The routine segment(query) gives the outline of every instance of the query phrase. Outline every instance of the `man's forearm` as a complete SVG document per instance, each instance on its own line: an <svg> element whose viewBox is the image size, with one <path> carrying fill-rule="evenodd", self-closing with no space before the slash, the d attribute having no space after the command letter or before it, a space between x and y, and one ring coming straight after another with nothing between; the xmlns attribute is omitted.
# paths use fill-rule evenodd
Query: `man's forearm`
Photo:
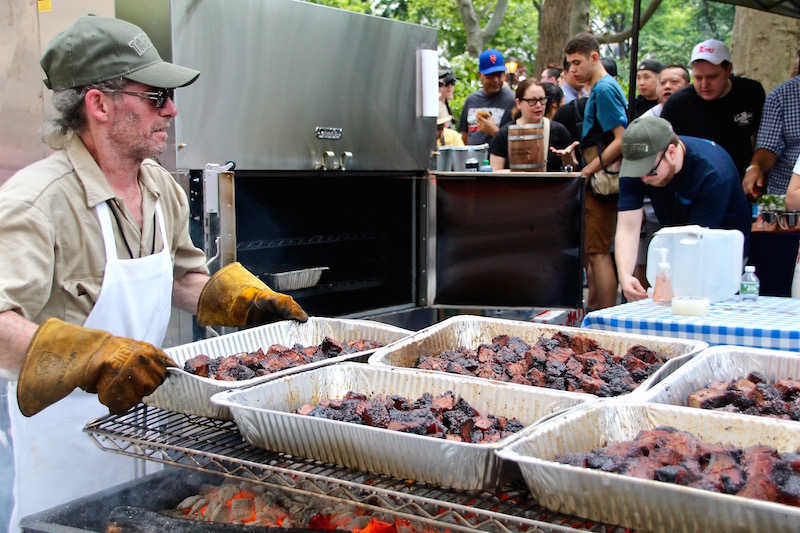
<svg viewBox="0 0 800 533"><path fill-rule="evenodd" d="M632 211L623 211L618 214L618 219L617 228L615 236L615 261L620 277L633 275L637 259L643 212L643 209Z"/></svg>
<svg viewBox="0 0 800 533"><path fill-rule="evenodd" d="M39 326L35 323L21 316L13 311L0 312L0 375L7 378L13 377L19 372L32 339Z"/></svg>
<svg viewBox="0 0 800 533"><path fill-rule="evenodd" d="M766 173L774 166L777 161L778 157L775 153L765 148L759 148L754 151L748 170L751 166L756 166L762 173Z"/></svg>
<svg viewBox="0 0 800 533"><path fill-rule="evenodd" d="M172 298L174 306L192 314L197 313L199 299L201 291L210 278L207 275L198 273L188 273L181 278L174 280Z"/></svg>

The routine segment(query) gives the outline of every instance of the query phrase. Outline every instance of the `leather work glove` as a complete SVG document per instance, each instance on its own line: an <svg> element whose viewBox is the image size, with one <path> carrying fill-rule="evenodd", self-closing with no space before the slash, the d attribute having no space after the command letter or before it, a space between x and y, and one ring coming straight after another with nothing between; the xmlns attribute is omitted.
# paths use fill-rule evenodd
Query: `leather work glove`
<svg viewBox="0 0 800 533"><path fill-rule="evenodd" d="M164 381L167 366L178 366L162 350L150 344L112 335L108 332L67 323L51 317L38 328L28 349L19 376L17 395L20 411L26 416L31 416L69 395L77 386L89 393L97 393L99 401L108 407L112 414L122 414L152 392Z"/></svg>
<svg viewBox="0 0 800 533"><path fill-rule="evenodd" d="M278 320L290 319L305 323L309 316L290 296L274 291L236 261L215 273L202 289L199 300L197 318L199 324L203 326L215 325L224 326L255 326Z"/></svg>

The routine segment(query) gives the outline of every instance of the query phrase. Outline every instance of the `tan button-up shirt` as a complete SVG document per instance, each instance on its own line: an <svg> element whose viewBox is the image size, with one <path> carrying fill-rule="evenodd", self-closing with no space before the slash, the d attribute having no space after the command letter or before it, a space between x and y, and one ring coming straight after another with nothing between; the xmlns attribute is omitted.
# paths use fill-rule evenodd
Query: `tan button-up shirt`
<svg viewBox="0 0 800 533"><path fill-rule="evenodd" d="M119 259L137 258L159 252L163 249L163 241L155 219L154 202L159 201L167 231L166 240L173 262L173 275L176 280L189 272L208 273L204 252L193 245L188 232L189 208L185 193L168 172L154 161L146 159L140 169L138 179L143 195L143 228L141 232L133 216L114 193L95 161L76 135L66 149L57 151L47 158L21 170L0 187L0 311L14 310L38 324L51 317L82 325L99 296L106 262L105 247L95 206L104 201L109 205Z"/></svg>

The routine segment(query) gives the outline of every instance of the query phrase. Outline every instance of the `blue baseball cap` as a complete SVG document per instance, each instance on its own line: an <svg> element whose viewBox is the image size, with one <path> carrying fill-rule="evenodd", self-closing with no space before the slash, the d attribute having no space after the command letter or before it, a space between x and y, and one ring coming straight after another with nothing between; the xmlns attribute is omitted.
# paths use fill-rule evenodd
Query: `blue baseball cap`
<svg viewBox="0 0 800 533"><path fill-rule="evenodd" d="M505 72L506 68L503 55L497 49L487 49L479 55L479 70L481 74L485 75L501 71Z"/></svg>

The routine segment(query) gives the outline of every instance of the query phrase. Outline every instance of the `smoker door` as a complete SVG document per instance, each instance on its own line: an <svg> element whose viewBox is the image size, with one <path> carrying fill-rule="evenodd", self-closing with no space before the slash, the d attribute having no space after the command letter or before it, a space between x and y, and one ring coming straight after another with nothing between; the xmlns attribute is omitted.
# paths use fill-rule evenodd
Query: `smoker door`
<svg viewBox="0 0 800 533"><path fill-rule="evenodd" d="M344 160L347 171L417 171L426 169L435 143L435 117L422 117L418 99L421 94L420 50L437 50L437 30L430 28L293 0L116 0L117 16L138 24L149 34L164 58L202 72L197 82L176 92L175 99L181 113L175 118L176 168L201 169L208 162L234 160L238 170L286 170L309 171L323 165L330 171L348 153Z"/></svg>
<svg viewBox="0 0 800 533"><path fill-rule="evenodd" d="M298 173L274 173L237 170L235 187L237 260L264 281L269 275L321 267L326 267L316 285L285 291L293 296L310 315L338 316L362 313L378 308L411 307L417 300L418 255L414 245L419 240L415 209L421 180L410 177L375 174L365 175L343 173L335 177Z"/></svg>
<svg viewBox="0 0 800 533"><path fill-rule="evenodd" d="M557 174L532 176L528 173L492 174L472 173L468 174L442 173L431 183L430 194L434 196L435 213L430 213L428 256L431 265L427 287L430 302L442 306L582 308L583 230L583 212L585 181L577 175Z"/></svg>

